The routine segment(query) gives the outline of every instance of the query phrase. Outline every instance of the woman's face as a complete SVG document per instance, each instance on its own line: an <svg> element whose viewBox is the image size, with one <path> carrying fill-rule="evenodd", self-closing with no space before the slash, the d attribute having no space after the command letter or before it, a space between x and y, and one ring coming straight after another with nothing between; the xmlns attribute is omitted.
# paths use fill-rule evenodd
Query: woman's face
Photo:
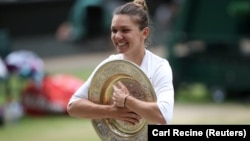
<svg viewBox="0 0 250 141"><path fill-rule="evenodd" d="M122 53L126 55L131 55L136 54L141 51L139 50L144 50L144 42L148 35L148 28L144 28L143 30L139 30L139 25L133 21L133 19L131 16L119 14L120 15L114 15L112 20L111 27L111 39L114 45L114 46L118 52L118 53Z"/></svg>

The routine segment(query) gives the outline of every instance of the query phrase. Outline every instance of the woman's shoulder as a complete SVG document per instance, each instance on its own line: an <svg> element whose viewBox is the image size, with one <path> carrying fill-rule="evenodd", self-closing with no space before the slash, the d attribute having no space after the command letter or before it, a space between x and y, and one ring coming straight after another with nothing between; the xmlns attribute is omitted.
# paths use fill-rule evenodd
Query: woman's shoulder
<svg viewBox="0 0 250 141"><path fill-rule="evenodd" d="M146 50L146 54L149 62L150 61L151 61L155 63L168 63L168 62L167 58L164 58L160 56L149 50Z"/></svg>

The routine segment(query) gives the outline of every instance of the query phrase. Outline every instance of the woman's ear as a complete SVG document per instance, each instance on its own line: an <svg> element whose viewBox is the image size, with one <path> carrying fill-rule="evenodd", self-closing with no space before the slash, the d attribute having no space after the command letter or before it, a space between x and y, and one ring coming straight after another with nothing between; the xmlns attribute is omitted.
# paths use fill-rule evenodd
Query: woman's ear
<svg viewBox="0 0 250 141"><path fill-rule="evenodd" d="M150 28L149 27L145 27L142 32L143 32L143 35L144 39L147 39L149 35L150 31Z"/></svg>

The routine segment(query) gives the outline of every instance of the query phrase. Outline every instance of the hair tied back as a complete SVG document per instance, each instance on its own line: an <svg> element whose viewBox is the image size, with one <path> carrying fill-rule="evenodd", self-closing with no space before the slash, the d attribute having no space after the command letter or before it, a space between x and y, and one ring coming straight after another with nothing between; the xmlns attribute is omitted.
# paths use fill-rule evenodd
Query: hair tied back
<svg viewBox="0 0 250 141"><path fill-rule="evenodd" d="M145 0L134 0L134 4L139 5L137 6L142 6L144 10L148 11L146 10L148 10L147 6L145 2Z"/></svg>

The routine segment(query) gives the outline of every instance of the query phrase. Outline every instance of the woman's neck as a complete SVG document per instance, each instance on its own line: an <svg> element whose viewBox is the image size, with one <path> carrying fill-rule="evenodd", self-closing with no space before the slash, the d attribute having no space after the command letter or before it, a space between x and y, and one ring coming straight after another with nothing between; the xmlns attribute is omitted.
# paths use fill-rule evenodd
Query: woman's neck
<svg viewBox="0 0 250 141"><path fill-rule="evenodd" d="M133 55L128 56L124 54L124 59L128 60L133 62L139 66L141 66L145 53L146 52L145 49L144 50L140 52Z"/></svg>

